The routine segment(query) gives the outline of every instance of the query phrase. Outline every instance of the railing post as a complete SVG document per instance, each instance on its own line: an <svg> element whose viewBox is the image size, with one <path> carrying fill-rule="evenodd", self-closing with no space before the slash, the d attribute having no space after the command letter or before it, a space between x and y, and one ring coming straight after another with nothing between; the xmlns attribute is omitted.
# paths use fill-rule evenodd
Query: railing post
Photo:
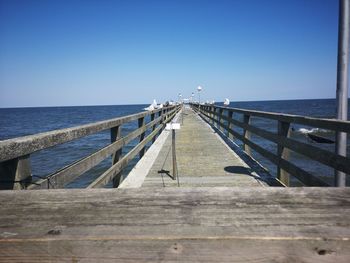
<svg viewBox="0 0 350 263"><path fill-rule="evenodd" d="M0 190L11 190L9 189L17 190L26 189L27 185L32 181L31 168L30 159L30 155L26 155L17 158L0 163L0 169L1 181L4 181L0 185Z"/></svg>
<svg viewBox="0 0 350 263"><path fill-rule="evenodd" d="M111 128L111 143L112 143L121 138L121 126L118 126ZM122 154L122 148L121 148L114 153L113 152L112 159L112 166L117 163L120 159ZM122 172L119 172L113 179L113 187L116 188L119 186L121 179Z"/></svg>
<svg viewBox="0 0 350 263"><path fill-rule="evenodd" d="M215 124L214 118L215 118L214 112L215 110L215 106L211 106L211 114L210 115L212 119L211 120L212 125L214 126Z"/></svg>
<svg viewBox="0 0 350 263"><path fill-rule="evenodd" d="M218 115L219 120L218 125L219 125L218 129L221 131L223 131L222 122L223 109L221 108L219 108L219 117Z"/></svg>
<svg viewBox="0 0 350 263"><path fill-rule="evenodd" d="M139 118L138 121L138 127L140 128L144 126L145 124L145 118L143 117L141 118ZM140 160L143 156L145 152L145 147L141 149L139 155ZM139 142L143 141L143 140L145 136L145 132L143 132L139 137Z"/></svg>
<svg viewBox="0 0 350 263"><path fill-rule="evenodd" d="M164 109L161 109L158 114L158 117L161 117L161 120L159 124L161 126L163 126L164 121L163 110ZM158 137L160 135L163 129L164 128L161 128L158 133Z"/></svg>
<svg viewBox="0 0 350 263"><path fill-rule="evenodd" d="M155 120L155 113L152 113L151 116L151 122ZM156 136L154 136L152 140L152 144L155 142L156 138ZM156 126L157 125L153 125L152 128L152 132L155 130Z"/></svg>
<svg viewBox="0 0 350 263"><path fill-rule="evenodd" d="M168 113L169 109L168 108L164 110L164 122L167 123L168 119Z"/></svg>
<svg viewBox="0 0 350 263"><path fill-rule="evenodd" d="M218 113L219 112L217 108L215 111L216 115L217 113L216 117L216 128L220 128L219 123L220 119L220 115Z"/></svg>
<svg viewBox="0 0 350 263"><path fill-rule="evenodd" d="M233 130L233 124L232 122L228 122L228 127L227 134L228 138L233 139L233 134L230 133L229 130ZM228 111L228 116L227 116L229 120L232 120L233 118L233 111L229 110Z"/></svg>
<svg viewBox="0 0 350 263"><path fill-rule="evenodd" d="M244 114L243 119L244 124L249 125L251 124L251 120L250 115L245 115ZM251 136L250 132L248 130L244 129L243 134L244 137L248 140L250 140ZM249 155L251 155L251 149L245 142L244 144L244 151Z"/></svg>
<svg viewBox="0 0 350 263"><path fill-rule="evenodd" d="M290 136L290 123L281 121L278 121L278 134L279 136L288 137ZM289 186L290 184L290 175L280 167L280 164L278 164L277 169L277 177L284 185ZM280 145L278 145L277 151L277 155L281 158L287 160L289 159L289 150L286 148Z"/></svg>

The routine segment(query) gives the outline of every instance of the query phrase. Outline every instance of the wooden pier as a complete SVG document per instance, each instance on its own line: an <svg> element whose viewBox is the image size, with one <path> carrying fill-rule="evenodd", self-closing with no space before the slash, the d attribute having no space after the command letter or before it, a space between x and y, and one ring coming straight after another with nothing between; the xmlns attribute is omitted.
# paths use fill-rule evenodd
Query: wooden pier
<svg viewBox="0 0 350 263"><path fill-rule="evenodd" d="M289 138L290 123L296 123L350 133L350 122L312 118L205 105L191 105L191 109L179 105L72 128L7 140L0 142L0 177L7 180L1 187L14 190L0 191L0 262L237 262L350 262L350 189L330 187L318 177L303 170L289 161L286 149L303 153L310 158L344 172L350 171L350 159ZM30 166L30 153L108 129L111 131L111 144L36 182L32 182ZM77 178L106 158L113 155L111 166L99 176L85 189L61 189L69 182ZM256 151L277 164L278 178L271 177L250 155L251 151ZM176 131L176 152L177 174L173 172L171 131L164 130L165 125L172 121L181 123L181 129ZM277 134L255 127L250 121L252 117L272 118L278 127ZM278 153L270 153L252 141L250 136L255 133L278 144ZM124 181L120 173L136 155L142 157ZM306 184L314 187L286 188L290 176L294 176ZM120 132L124 124L135 120L139 126L136 130L122 136ZM122 154L122 148L137 137L140 142L127 153ZM240 148L231 141L232 136L243 141L244 149ZM105 185L113 180L114 189L96 189ZM235 114L243 114L242 121L235 118ZM244 129L242 134L236 131L236 126Z"/></svg>
<svg viewBox="0 0 350 263"><path fill-rule="evenodd" d="M209 126L196 112L187 107L178 117L177 122L181 123L181 129L176 131L176 151L177 175L174 176L173 171L172 140L171 131L165 131L167 138L159 149L158 156L154 161L147 174L145 174L145 167L149 163L136 168L142 171L140 174L132 172L129 174L129 178L122 183L121 187L126 188L133 188L134 176L141 176L140 180L145 179L142 183L142 187L153 187L157 188L166 187L216 187L221 186L232 187L234 186L247 187L267 186L267 182L249 167L221 138L214 129ZM139 181L135 187L140 186ZM275 184L278 184L277 179Z"/></svg>

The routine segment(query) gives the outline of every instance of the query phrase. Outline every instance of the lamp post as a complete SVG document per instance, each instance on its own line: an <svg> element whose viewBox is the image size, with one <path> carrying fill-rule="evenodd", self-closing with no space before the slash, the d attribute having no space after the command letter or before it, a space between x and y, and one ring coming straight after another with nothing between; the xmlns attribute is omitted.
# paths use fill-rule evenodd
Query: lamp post
<svg viewBox="0 0 350 263"><path fill-rule="evenodd" d="M179 99L178 97L179 103L181 103L182 98L182 94L180 92L178 95Z"/></svg>
<svg viewBox="0 0 350 263"><path fill-rule="evenodd" d="M202 87L200 86L197 87L199 102L199 106L200 104L200 93L202 89Z"/></svg>

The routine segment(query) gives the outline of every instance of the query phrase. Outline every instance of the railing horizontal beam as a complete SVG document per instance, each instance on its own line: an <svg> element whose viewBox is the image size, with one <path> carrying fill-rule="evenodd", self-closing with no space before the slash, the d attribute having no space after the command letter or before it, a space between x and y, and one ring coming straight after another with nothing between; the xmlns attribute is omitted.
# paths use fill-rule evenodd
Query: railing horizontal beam
<svg viewBox="0 0 350 263"><path fill-rule="evenodd" d="M156 137L156 135L161 128L162 130L162 126L160 126L157 128L142 141L135 147L124 156L115 164L88 186L87 188L95 188L102 187L108 183L109 181L113 179L116 174L117 174L128 165L128 164L145 146L148 142L152 140L155 135Z"/></svg>
<svg viewBox="0 0 350 263"><path fill-rule="evenodd" d="M104 121L58 130L31 135L0 141L0 162L6 161L38 151L74 140L83 137L121 125L125 123L133 121L151 114L158 112L163 109L159 109L152 111L146 111L135 114Z"/></svg>
<svg viewBox="0 0 350 263"><path fill-rule="evenodd" d="M292 175L305 184L311 186L328 186L328 184L319 179L313 175L300 168L286 160L285 160L278 156L266 150L237 132L231 129L226 125L222 125L226 130L236 138L240 140L245 144L246 144L261 155L269 160L276 165L280 164L280 167ZM217 120L208 115L203 113L206 117L212 120L217 122Z"/></svg>
<svg viewBox="0 0 350 263"><path fill-rule="evenodd" d="M46 178L39 180L32 185L27 188L30 189L45 189L49 188L53 186L56 188L63 188L67 183L71 182L77 178L82 174L89 170L111 155L117 151L151 127L157 124L161 121L161 118L158 118L151 122L150 122L144 126L135 130L124 137L117 140L113 143L86 157L50 175Z"/></svg>
<svg viewBox="0 0 350 263"><path fill-rule="evenodd" d="M279 145L287 148L312 159L346 173L350 175L350 162L349 158L342 156L336 154L311 145L307 144L266 131L251 125L246 124L238 121L234 119L229 119L225 116L222 117L227 121L231 122L235 125L240 127L253 133L259 136L275 143Z"/></svg>
<svg viewBox="0 0 350 263"><path fill-rule="evenodd" d="M345 132L350 133L350 121L343 121L335 119L317 118L297 115L269 112L250 110L218 106L215 106L215 108L220 108L242 114L259 117L280 121L299 124L320 128L336 131L341 131Z"/></svg>
<svg viewBox="0 0 350 263"><path fill-rule="evenodd" d="M135 147L123 157L115 164L106 171L87 187L88 188L95 188L102 187L108 183L111 180L126 167L131 160L145 147L147 143L153 139L164 127L166 123L167 122L171 121L178 111L178 107L164 114L168 117L165 123L163 123L160 125L155 129ZM156 119L160 121L162 117L160 117ZM150 122L150 126L152 126L152 123Z"/></svg>

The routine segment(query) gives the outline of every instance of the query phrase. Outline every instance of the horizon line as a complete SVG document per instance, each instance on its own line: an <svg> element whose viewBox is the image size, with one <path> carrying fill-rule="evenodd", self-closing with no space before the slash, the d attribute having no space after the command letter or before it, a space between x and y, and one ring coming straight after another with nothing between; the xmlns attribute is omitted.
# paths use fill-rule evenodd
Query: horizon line
<svg viewBox="0 0 350 263"><path fill-rule="evenodd" d="M85 105L60 105L44 106L20 106L4 107L0 107L0 109L10 109L31 108L47 108L68 107L88 107L109 106L136 106L141 105L139 106L149 105L150 103L132 103L128 104L97 104L91 105L93 104ZM309 100L336 100L336 98L310 98L302 99L298 98L300 99L281 99L261 100L249 100L235 101L231 101L230 104L232 103L249 102L263 102L284 101L288 101ZM214 103L223 103L223 101L218 101ZM350 97L348 97L349 101ZM203 100L203 102L205 101L207 100Z"/></svg>

